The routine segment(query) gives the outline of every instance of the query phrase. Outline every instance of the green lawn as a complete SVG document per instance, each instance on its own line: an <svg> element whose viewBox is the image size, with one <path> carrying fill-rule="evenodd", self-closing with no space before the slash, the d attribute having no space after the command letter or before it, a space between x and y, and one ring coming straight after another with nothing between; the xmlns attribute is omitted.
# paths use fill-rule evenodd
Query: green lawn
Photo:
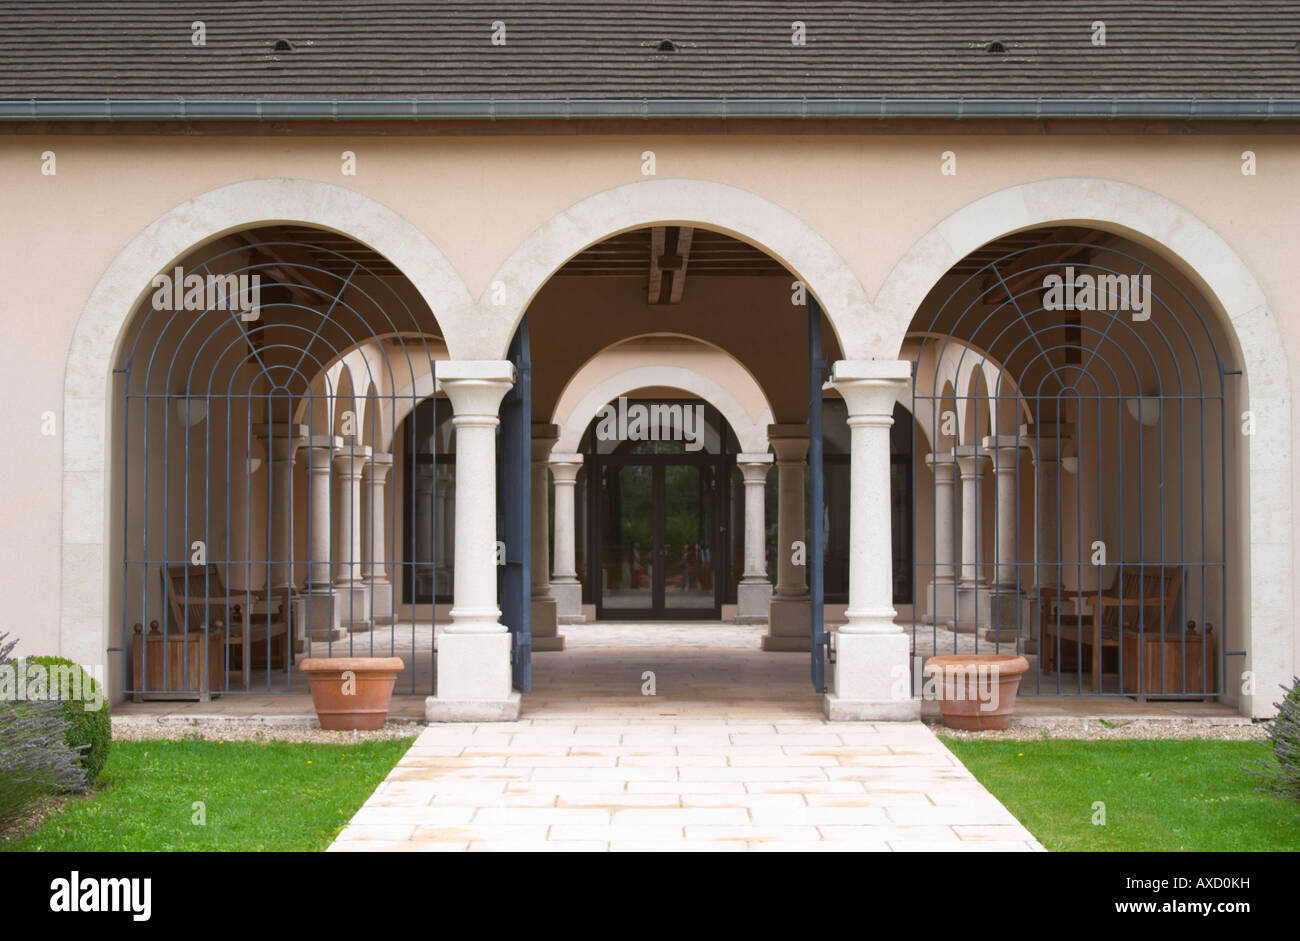
<svg viewBox="0 0 1300 941"><path fill-rule="evenodd" d="M228 743L201 740L114 742L107 765L91 795L71 798L62 810L26 838L0 843L0 851L120 851L160 850L221 851L311 851L324 849L407 749L412 738L352 744ZM198 824L195 802L202 802L206 821Z"/></svg>
<svg viewBox="0 0 1300 941"><path fill-rule="evenodd" d="M1049 851L1127 850L1142 851L1300 851L1300 804L1257 791L1263 780L1242 770L1246 762L1271 754L1269 749L1253 742L1205 740L1067 740L983 741L942 737L945 744ZM1094 824L1095 802L1104 802L1105 825Z"/></svg>

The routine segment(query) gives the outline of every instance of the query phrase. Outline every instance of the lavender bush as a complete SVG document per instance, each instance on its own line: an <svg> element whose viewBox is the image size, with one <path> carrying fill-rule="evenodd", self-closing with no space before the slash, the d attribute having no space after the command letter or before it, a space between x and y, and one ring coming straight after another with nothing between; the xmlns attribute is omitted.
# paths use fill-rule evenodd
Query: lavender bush
<svg viewBox="0 0 1300 941"><path fill-rule="evenodd" d="M1268 779L1265 790L1277 796L1300 801L1300 678L1293 678L1293 684L1286 694L1281 702L1277 703L1278 714L1269 724L1269 744L1273 751L1273 763L1260 758L1256 763L1257 768L1252 770Z"/></svg>
<svg viewBox="0 0 1300 941"><path fill-rule="evenodd" d="M77 753L65 744L67 723L61 703L56 700L27 701L15 698L12 681L7 685L11 693L0 697L0 829L34 799L45 794L85 788L85 776ZM18 642L0 632L0 677L12 678L20 665L9 655Z"/></svg>

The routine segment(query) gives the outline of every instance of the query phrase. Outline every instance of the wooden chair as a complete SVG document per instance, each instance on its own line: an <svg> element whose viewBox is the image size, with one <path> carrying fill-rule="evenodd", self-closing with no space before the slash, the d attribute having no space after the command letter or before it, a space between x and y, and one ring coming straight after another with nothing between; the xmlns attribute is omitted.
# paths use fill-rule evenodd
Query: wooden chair
<svg viewBox="0 0 1300 941"><path fill-rule="evenodd" d="M258 611L259 603L269 600L266 592L229 593L226 589L219 567L211 564L202 566L177 564L162 566L161 576L172 615L178 627L184 624L189 631L224 631L229 641L231 668L228 673L244 679L253 665L266 664L269 646L270 666L288 670L290 664L289 643L292 615L291 590L286 588L275 611ZM250 600L254 602L250 616L245 618L242 606Z"/></svg>
<svg viewBox="0 0 1300 941"><path fill-rule="evenodd" d="M1119 593L1091 592L1062 588L1040 589L1042 662L1045 672L1055 672L1059 667L1056 658L1056 637L1060 638L1063 651L1090 647L1094 692L1101 692L1103 649L1120 649L1127 634L1136 636L1140 631L1157 633L1171 621L1181 588L1183 572L1179 566L1151 566L1135 564L1123 566ZM1089 610L1087 614L1061 615L1057 610L1063 601L1072 598L1083 598Z"/></svg>

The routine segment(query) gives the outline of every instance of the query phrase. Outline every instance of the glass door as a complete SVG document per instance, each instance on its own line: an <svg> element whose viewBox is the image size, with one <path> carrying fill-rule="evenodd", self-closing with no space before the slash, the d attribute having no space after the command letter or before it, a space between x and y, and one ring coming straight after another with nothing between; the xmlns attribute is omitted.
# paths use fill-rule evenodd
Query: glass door
<svg viewBox="0 0 1300 941"><path fill-rule="evenodd" d="M636 459L600 460L595 464L599 481L594 524L595 546L594 595L597 619L710 619L720 617L725 568L720 557L719 507L725 495L719 491L724 466L716 460L684 460L677 456L655 456Z"/></svg>

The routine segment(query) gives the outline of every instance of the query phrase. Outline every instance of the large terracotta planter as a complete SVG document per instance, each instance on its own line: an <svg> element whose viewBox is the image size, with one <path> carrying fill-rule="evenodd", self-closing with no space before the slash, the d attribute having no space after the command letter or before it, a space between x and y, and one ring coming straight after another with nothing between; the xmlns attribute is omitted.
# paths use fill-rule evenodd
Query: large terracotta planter
<svg viewBox="0 0 1300 941"><path fill-rule="evenodd" d="M1010 654L960 654L935 656L925 662L924 674L935 677L935 690L944 724L950 728L973 731L1007 729L1009 725L1022 675L1029 669L1028 661L1022 656Z"/></svg>
<svg viewBox="0 0 1300 941"><path fill-rule="evenodd" d="M382 728L386 720L396 676L406 666L401 658L362 657L358 658L308 658L299 667L307 676L321 728L328 730L373 730Z"/></svg>

